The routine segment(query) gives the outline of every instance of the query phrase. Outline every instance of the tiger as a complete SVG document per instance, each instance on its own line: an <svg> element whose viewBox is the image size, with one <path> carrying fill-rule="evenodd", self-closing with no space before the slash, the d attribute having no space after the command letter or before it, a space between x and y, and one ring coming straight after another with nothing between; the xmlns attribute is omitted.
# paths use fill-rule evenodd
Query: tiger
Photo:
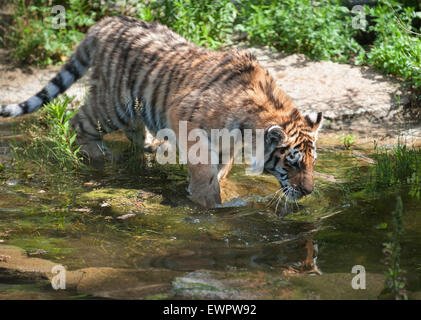
<svg viewBox="0 0 421 320"><path fill-rule="evenodd" d="M317 158L316 147L317 134L323 119L321 112L310 115L302 114L283 90L277 86L273 77L258 62L255 56L245 49L212 50L193 44L167 27L156 22L148 22L125 16L113 16L104 18L89 28L85 36L57 74L47 84L42 90L24 102L0 106L0 116L5 117L15 117L34 112L57 97L90 70L90 84L87 97L71 121L80 150L91 160L109 159L112 155L102 139L105 134L121 129L132 142L144 148L145 132L150 132L155 135L161 129L172 129L177 135L180 121L186 121L188 130L199 129L209 132L212 128L232 130L264 129L264 173L272 174L277 180L287 200L296 200L312 193L314 186L314 165ZM195 163L187 161L190 199L206 208L215 208L222 204L220 183L229 173L233 163Z"/></svg>

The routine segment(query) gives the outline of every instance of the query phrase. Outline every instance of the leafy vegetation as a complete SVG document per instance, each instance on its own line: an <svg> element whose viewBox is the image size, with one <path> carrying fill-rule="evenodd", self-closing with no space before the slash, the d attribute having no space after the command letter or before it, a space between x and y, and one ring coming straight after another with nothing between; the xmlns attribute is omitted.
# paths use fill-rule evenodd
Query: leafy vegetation
<svg viewBox="0 0 421 320"><path fill-rule="evenodd" d="M278 1L242 1L237 30L246 31L250 36L250 40L254 43L268 45L281 50L304 53L311 57L319 59L329 59L337 61L348 61L351 56L360 54L362 48L353 37L356 31L352 27L352 16L349 9L339 5L339 1L320 0L315 5L312 0L298 1L294 0Z"/></svg>
<svg viewBox="0 0 421 320"><path fill-rule="evenodd" d="M391 294L394 299L399 300L406 300L408 299L405 287L405 281L403 275L403 271L400 266L400 259L401 249L400 240L404 232L402 223L403 213L403 208L402 199L398 197L395 211L392 214L394 228L392 233L389 234L390 241L383 244L384 246L383 252L386 256L386 264L388 268L386 274L385 287L385 291Z"/></svg>
<svg viewBox="0 0 421 320"><path fill-rule="evenodd" d="M393 74L403 78L408 79L417 87L421 87L421 28L418 29L419 36L412 34L411 25L415 19L421 19L421 12L417 12L411 7L403 7L398 3L393 3L393 9L383 0L384 5L371 8L368 9L368 14L372 16L376 23L368 29L375 32L377 36L372 49L367 54L366 63L374 66L389 74Z"/></svg>
<svg viewBox="0 0 421 320"><path fill-rule="evenodd" d="M75 46L80 42L88 28L104 16L120 14L134 16L147 21L158 21L169 26L175 31L197 44L213 48L218 48L230 42L228 37L232 32L232 26L236 17L237 10L230 0L214 1L210 0L200 1L191 0L135 1L95 1L80 0L58 1L53 5L62 5L65 10L65 28L57 28L58 13L54 14L52 5L50 0L14 0L14 19L15 23L11 28L11 33L5 39L13 48L12 55L17 63L35 63L39 65L45 65L64 61L72 52Z"/></svg>
<svg viewBox="0 0 421 320"><path fill-rule="evenodd" d="M346 150L351 150L356 138L355 136L351 134L347 135L346 136L343 132L342 134L337 137L341 140L341 141L343 145Z"/></svg>
<svg viewBox="0 0 421 320"><path fill-rule="evenodd" d="M17 63L35 63L42 65L60 62L69 56L88 28L104 16L120 14L133 16L148 21L156 21L165 24L194 43L216 49L232 44L234 38L248 38L251 43L270 46L288 52L301 52L313 58L372 65L388 73L404 78L416 87L421 87L421 38L412 33L420 32L421 12L416 11L421 9L416 3L409 1L379 1L378 5L372 7L364 6L368 26L353 27L353 22L361 18L338 0L235 0L151 0L127 1L111 0L106 1L96 0L92 1L82 0L55 1L53 5L63 5L66 10L66 27L62 29L54 29L53 24L58 15L51 12L53 7L51 0L14 0L14 23L4 41L12 49L12 55ZM359 41L359 37L364 33L374 34L373 41L367 44Z"/></svg>
<svg viewBox="0 0 421 320"><path fill-rule="evenodd" d="M6 36L5 42L13 46L12 57L15 61L21 64L30 64L35 63L39 65L46 65L63 61L73 52L74 46L82 40L87 27L95 23L95 18L101 17L101 12L91 11L87 1L79 0L75 0L65 1L66 14L65 17L66 28L54 28L56 16L52 12L51 2L47 0L37 0L31 1L19 0L15 0L14 5L15 9L14 14L14 25L10 27L10 34Z"/></svg>
<svg viewBox="0 0 421 320"><path fill-rule="evenodd" d="M213 49L217 49L224 45L231 43L230 36L233 32L233 27L237 14L237 10L232 1L228 0L215 1L211 0L205 0L201 1L193 0L165 0L163 1L157 1L151 2L151 7L156 10L154 13L156 20L170 27L175 31L198 45L203 45Z"/></svg>
<svg viewBox="0 0 421 320"><path fill-rule="evenodd" d="M41 121L31 125L27 131L32 138L24 145L14 147L15 159L27 159L44 168L48 167L57 168L57 167L68 171L83 167L82 156L80 152L80 148L76 143L76 133L70 125L70 120L78 110L68 111L68 106L72 103L73 99L65 95L61 98L57 99L43 107L41 114Z"/></svg>

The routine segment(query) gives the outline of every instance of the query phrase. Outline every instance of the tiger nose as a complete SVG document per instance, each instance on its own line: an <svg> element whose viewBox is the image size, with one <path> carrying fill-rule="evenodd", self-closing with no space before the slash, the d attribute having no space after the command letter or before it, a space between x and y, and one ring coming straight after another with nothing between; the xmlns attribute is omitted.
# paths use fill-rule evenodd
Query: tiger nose
<svg viewBox="0 0 421 320"><path fill-rule="evenodd" d="M313 190L313 186L309 187L300 187L300 189L301 193L305 196L311 194Z"/></svg>
<svg viewBox="0 0 421 320"><path fill-rule="evenodd" d="M307 195L311 194L314 188L314 183L306 181L304 181L304 182L300 188L300 192L301 191L303 195Z"/></svg>

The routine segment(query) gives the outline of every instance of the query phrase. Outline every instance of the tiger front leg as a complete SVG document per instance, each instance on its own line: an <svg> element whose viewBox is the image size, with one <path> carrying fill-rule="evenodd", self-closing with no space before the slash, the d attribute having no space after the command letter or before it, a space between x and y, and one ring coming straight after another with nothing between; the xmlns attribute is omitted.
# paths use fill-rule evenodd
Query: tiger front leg
<svg viewBox="0 0 421 320"><path fill-rule="evenodd" d="M144 163L145 141L146 129L143 121L139 118L134 121L130 123L127 127L123 128L127 138L130 140L131 144L132 151L135 156L138 157L141 162Z"/></svg>
<svg viewBox="0 0 421 320"><path fill-rule="evenodd" d="M71 124L72 128L76 131L76 142L80 147L80 151L83 157L89 161L95 166L101 167L105 161L112 161L113 155L103 141L101 132L97 128L93 127L87 119L86 111L86 107L84 105L76 114L71 120Z"/></svg>
<svg viewBox="0 0 421 320"><path fill-rule="evenodd" d="M196 165L188 164L190 180L189 190L191 194L191 200L207 208L211 208L218 207L221 203L220 187L218 179L218 169L216 165L206 164L194 164Z"/></svg>

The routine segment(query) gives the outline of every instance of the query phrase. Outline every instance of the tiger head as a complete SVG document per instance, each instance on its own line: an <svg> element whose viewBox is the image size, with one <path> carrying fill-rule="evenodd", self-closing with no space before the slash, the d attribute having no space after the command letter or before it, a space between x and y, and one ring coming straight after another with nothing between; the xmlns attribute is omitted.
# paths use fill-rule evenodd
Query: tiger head
<svg viewBox="0 0 421 320"><path fill-rule="evenodd" d="M285 121L284 124L269 126L265 132L265 162L264 171L275 176L279 182L287 200L297 200L311 193L314 188L314 172L313 168L317 158L316 147L317 133L321 126L322 120L322 113L320 112L314 117L301 115L297 110L289 121Z"/></svg>

